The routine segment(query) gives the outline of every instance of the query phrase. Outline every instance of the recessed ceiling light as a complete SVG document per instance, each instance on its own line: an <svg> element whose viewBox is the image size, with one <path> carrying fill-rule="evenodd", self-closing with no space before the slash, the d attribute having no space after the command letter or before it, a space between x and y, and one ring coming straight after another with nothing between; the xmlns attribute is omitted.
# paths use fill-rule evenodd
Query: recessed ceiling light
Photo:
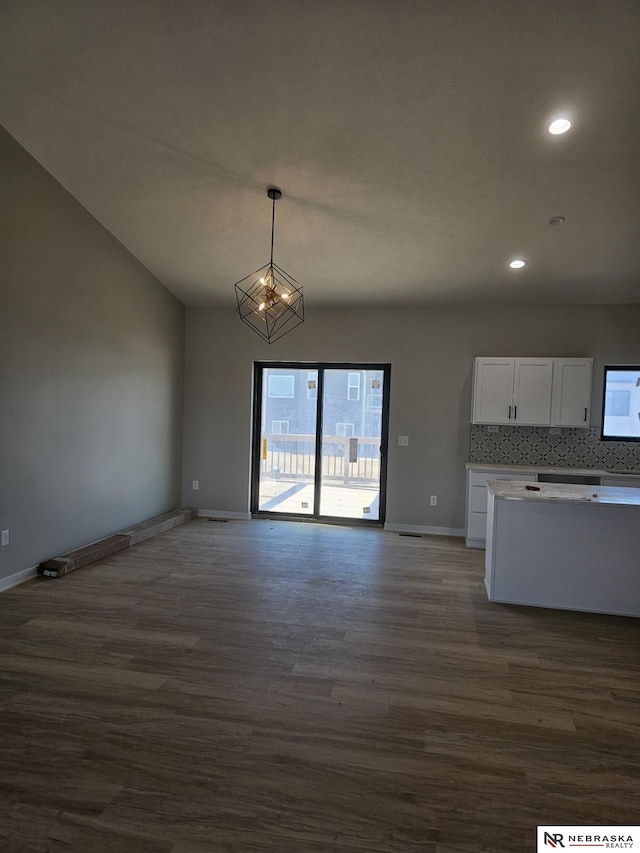
<svg viewBox="0 0 640 853"><path fill-rule="evenodd" d="M553 135L558 135L566 133L572 126L572 121L566 117L557 117L549 124L548 131Z"/></svg>
<svg viewBox="0 0 640 853"><path fill-rule="evenodd" d="M526 262L524 259L518 258L513 260L509 263L510 269L520 269L526 266Z"/></svg>

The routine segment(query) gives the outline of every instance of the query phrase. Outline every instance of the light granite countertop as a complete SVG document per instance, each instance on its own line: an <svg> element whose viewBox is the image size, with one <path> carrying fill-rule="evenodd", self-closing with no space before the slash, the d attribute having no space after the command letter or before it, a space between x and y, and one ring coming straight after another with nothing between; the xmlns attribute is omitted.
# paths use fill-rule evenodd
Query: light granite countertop
<svg viewBox="0 0 640 853"><path fill-rule="evenodd" d="M490 480L486 483L489 491L496 498L510 500L550 501L568 503L585 502L614 505L640 506L640 489L632 489L621 487L612 487L566 484L554 484L544 483L534 484L516 481ZM525 488L536 484L539 491Z"/></svg>
<svg viewBox="0 0 640 853"><path fill-rule="evenodd" d="M571 468L555 466L546 466L486 463L470 462L466 462L465 467L469 470L494 471L513 471L534 472L546 474L551 474L585 476L597 476L618 475L640 476L640 471L634 471L627 469L622 470L610 469L603 469Z"/></svg>

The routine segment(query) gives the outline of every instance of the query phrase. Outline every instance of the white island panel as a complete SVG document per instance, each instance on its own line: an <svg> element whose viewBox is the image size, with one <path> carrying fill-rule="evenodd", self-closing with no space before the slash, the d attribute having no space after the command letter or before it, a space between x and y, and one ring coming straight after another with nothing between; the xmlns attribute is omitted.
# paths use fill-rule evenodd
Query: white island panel
<svg viewBox="0 0 640 853"><path fill-rule="evenodd" d="M489 491L485 585L491 601L634 616L640 616L640 492L626 489L554 484L541 487L540 491L527 491L525 483L489 481Z"/></svg>

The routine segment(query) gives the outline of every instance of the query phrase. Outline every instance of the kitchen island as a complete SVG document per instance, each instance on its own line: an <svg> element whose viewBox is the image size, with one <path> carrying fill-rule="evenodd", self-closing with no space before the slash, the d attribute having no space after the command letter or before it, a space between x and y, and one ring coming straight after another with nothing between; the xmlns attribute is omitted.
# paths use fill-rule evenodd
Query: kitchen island
<svg viewBox="0 0 640 853"><path fill-rule="evenodd" d="M640 617L640 489L567 484L533 484L515 481L489 480L488 486L486 567L485 584L490 601Z"/></svg>

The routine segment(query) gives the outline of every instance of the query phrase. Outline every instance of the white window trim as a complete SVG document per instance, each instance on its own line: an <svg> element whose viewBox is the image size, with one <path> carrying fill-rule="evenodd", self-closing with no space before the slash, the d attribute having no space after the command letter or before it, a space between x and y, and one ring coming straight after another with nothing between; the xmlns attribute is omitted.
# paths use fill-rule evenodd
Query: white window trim
<svg viewBox="0 0 640 853"><path fill-rule="evenodd" d="M271 429L271 434L276 435L289 435L289 420L272 420ZM276 423L280 425L286 424L286 430L282 430L282 425L278 431L275 427Z"/></svg>
<svg viewBox="0 0 640 853"><path fill-rule="evenodd" d="M354 372L348 372L348 380L347 399L350 401L360 401L361 378L361 374ZM357 389L357 395L354 397L351 396L351 389L353 388ZM353 382L353 378L355 378L357 382Z"/></svg>
<svg viewBox="0 0 640 853"><path fill-rule="evenodd" d="M354 437L355 431L355 424L350 422L336 422L336 437ZM346 427L351 427L351 432L349 433L347 432ZM341 432L339 428L343 428Z"/></svg>

